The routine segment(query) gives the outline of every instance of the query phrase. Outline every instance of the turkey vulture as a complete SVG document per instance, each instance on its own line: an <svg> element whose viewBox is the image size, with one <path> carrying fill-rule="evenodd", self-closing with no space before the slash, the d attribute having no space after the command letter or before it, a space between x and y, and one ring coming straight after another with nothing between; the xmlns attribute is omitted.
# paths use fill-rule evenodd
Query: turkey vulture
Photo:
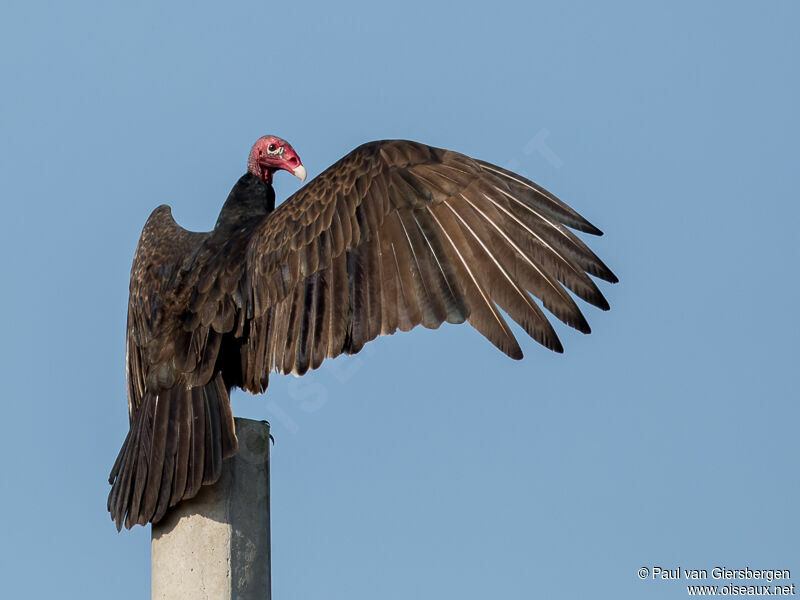
<svg viewBox="0 0 800 600"><path fill-rule="evenodd" d="M522 359L522 352L499 308L517 322L531 337L553 351L563 352L558 337L533 295L559 320L587 334L591 329L568 291L604 311L610 307L589 274L612 283L617 277L569 228L601 236L601 232L563 202L526 178L484 161L410 141L393 140L364 143L325 171L276 208L272 177L277 170L288 170L304 181L306 172L293 146L276 136L263 136L251 148L247 172L234 185L211 233L190 232L176 224L167 205L156 207L144 227L132 265L127 331L127 376L130 429L110 475L108 509L118 528L159 521L168 509L219 479L224 460L238 451L229 397L232 386L261 394L267 387L270 370L301 375L320 366L326 357L357 353L373 338L422 325L428 328L467 321L510 358Z"/></svg>

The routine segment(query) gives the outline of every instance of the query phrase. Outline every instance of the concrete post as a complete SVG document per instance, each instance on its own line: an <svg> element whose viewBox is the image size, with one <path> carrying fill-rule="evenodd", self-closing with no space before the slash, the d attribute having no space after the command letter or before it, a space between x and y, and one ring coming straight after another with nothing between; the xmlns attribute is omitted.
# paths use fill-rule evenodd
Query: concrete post
<svg viewBox="0 0 800 600"><path fill-rule="evenodd" d="M225 462L220 480L214 486L204 486L195 498L181 503L169 511L163 520L152 527L151 564L152 577L151 592L153 600L195 600L204 598L226 600L271 600L271 562L269 500L269 423L236 418L236 426L239 448L237 455Z"/></svg>

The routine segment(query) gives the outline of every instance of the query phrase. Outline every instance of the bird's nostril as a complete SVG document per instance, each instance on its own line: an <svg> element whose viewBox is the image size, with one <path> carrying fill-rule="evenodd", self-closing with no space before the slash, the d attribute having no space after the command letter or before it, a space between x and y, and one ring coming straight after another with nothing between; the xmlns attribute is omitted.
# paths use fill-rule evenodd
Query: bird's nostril
<svg viewBox="0 0 800 600"><path fill-rule="evenodd" d="M295 166L297 165L299 161L298 161L297 157L290 157L288 160L289 164L293 166Z"/></svg>

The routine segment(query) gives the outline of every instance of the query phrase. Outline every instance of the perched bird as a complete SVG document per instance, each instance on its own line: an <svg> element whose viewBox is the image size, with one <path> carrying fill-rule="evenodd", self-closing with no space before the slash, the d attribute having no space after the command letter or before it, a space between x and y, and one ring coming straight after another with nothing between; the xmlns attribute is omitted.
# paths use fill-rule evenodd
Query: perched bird
<svg viewBox="0 0 800 600"><path fill-rule="evenodd" d="M610 307L589 274L612 283L618 278L569 228L601 236L601 232L562 201L526 178L484 161L410 141L376 141L359 146L276 208L272 178L277 170L287 170L304 181L307 173L292 145L275 136L263 136L251 148L247 172L234 185L210 233L187 232L174 221L167 205L156 207L145 225L132 266L127 331L127 375L130 430L110 474L109 511L118 528L159 521L168 509L219 479L224 459L237 453L237 441L228 393L236 386L257 394L266 390L270 371L301 375L320 366L326 357L357 353L373 338L416 327L468 322L510 358L522 359L521 350L500 309L545 347L562 353L562 344L533 295L559 320L587 334L591 329L569 292L604 311Z"/></svg>

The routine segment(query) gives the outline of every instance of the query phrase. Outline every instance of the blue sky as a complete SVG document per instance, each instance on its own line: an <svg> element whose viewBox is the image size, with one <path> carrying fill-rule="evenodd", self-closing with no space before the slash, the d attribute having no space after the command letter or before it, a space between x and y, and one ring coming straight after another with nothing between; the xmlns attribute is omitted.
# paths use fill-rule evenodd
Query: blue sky
<svg viewBox="0 0 800 600"><path fill-rule="evenodd" d="M313 177L360 142L382 138L410 138L509 166L558 194L607 234L590 243L622 280L617 286L601 285L613 308L607 314L587 306L591 337L557 326L567 353L557 356L520 337L526 359L511 362L470 328L450 326L377 340L356 357L338 359L302 379L274 377L266 396L235 395L234 412L273 423L273 579L276 598L677 598L687 594L680 583L638 579L640 566L791 569L797 580L800 494L797 371L798 160L800 47L797 3L416 3L192 3L11 2L0 22L0 194L4 201L2 334L3 412L0 427L3 598L141 598L149 595L149 528L117 534L105 511L108 471L127 430L123 341L129 267L142 225L155 205L169 203L182 226L210 229L256 138L270 132L290 140ZM276 178L279 199L294 193L299 183L288 175Z"/></svg>

